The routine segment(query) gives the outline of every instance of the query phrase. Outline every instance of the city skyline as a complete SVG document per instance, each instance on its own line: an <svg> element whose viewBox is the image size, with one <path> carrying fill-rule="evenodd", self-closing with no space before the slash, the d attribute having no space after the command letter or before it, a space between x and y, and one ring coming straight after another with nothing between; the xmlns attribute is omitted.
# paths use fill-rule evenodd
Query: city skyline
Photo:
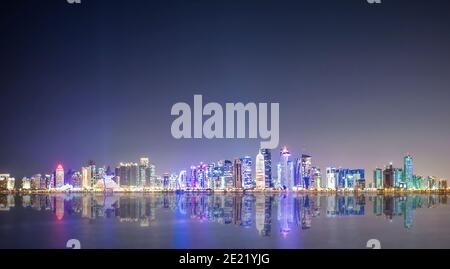
<svg viewBox="0 0 450 269"><path fill-rule="evenodd" d="M91 158L102 164L114 164L141 156L149 156L162 171L180 170L194 163L239 157L244 153L253 154L260 141L251 139L229 140L176 140L170 134L170 124L176 118L170 115L172 105L179 102L191 102L193 94L202 94L206 102L280 103L280 143L288 144L291 151L316 156L316 165L324 169L328 166L359 167L369 171L390 161L399 166L404 155L412 154L416 161L415 169L419 174L448 178L450 174L448 163L450 126L445 123L450 115L449 100L450 41L448 35L449 19L445 11L450 4L444 1L392 1L375 6L359 0L342 2L292 1L281 4L275 1L262 1L257 7L250 1L199 1L195 4L181 0L158 1L134 1L125 5L122 1L91 1L77 5L69 5L64 1L46 1L32 2L20 0L3 4L1 10L5 41L1 46L2 106L0 141L0 170L22 177L54 166L57 161L73 169Z"/></svg>
<svg viewBox="0 0 450 269"><path fill-rule="evenodd" d="M447 191L447 178L441 178L431 175L422 175L414 171L414 158L410 155L403 156L403 168L394 167L392 161L385 165L383 169L376 167L372 169L373 177L367 177L369 170L354 167L350 168L328 166L323 169L316 166L315 158L310 155L302 154L296 155L291 153L287 146L282 146L279 151L279 161L272 159L271 149L260 149L254 157L247 155L230 160L222 159L212 162L202 162L190 165L190 169L169 172L159 171L153 162L147 156L141 156L138 162L123 162L113 165L98 165L92 160L85 162L80 168L64 170L63 166L60 162L52 172L37 173L17 179L9 173L0 173L0 190L69 191L157 191L194 190L201 191L272 190L303 191L307 190L322 191L367 191L380 190L391 191L395 190L422 191L426 190L435 191Z"/></svg>

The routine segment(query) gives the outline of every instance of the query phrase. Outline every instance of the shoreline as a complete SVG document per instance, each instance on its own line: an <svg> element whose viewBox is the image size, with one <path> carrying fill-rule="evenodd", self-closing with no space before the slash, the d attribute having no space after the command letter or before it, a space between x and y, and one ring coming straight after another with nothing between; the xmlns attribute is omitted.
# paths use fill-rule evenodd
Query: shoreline
<svg viewBox="0 0 450 269"><path fill-rule="evenodd" d="M0 191L0 194L60 194L83 193L90 194L88 193L99 194L128 194L135 193L139 194L150 193L204 193L208 194L221 193L225 194L229 193L236 194L250 194L254 193L273 194L282 194L286 193L303 194L366 194L378 194L382 195L389 194L446 194L450 193L450 189L443 189L439 190L115 190L117 191L109 190L64 190L66 191L58 190L24 190Z"/></svg>

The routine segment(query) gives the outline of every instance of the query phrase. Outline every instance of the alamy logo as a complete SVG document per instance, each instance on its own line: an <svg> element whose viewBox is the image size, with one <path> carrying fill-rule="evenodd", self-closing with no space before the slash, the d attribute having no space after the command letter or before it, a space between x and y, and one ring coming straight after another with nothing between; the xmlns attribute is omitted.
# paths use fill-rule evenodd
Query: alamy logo
<svg viewBox="0 0 450 269"><path fill-rule="evenodd" d="M177 139L186 138L205 138L209 139L218 138L246 138L246 131L248 128L248 138L259 138L263 140L260 144L261 148L273 149L278 147L279 139L279 103L270 103L270 129L268 125L268 103L248 103L244 105L243 103L225 103L225 125L226 129L224 134L224 111L222 107L219 103L208 103L203 107L202 95L194 95L194 108L193 117L194 125L192 137L192 116L190 104L180 102L173 105L171 111L171 116L179 116L172 122L171 129L172 136ZM209 116L209 117L203 124L203 116ZM246 122L247 114L249 120Z"/></svg>
<svg viewBox="0 0 450 269"><path fill-rule="evenodd" d="M65 0L68 2L66 3L73 4L81 4L81 0Z"/></svg>

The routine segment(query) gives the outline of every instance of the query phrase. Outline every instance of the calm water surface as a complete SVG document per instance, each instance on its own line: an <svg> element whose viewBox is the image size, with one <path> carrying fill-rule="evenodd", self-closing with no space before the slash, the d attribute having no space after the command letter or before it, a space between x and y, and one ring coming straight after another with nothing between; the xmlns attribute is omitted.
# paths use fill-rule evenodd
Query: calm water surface
<svg viewBox="0 0 450 269"><path fill-rule="evenodd" d="M79 239L83 248L366 248L366 242L372 238L380 240L382 248L450 248L450 207L447 203L448 195L418 195L396 196L370 195L350 195L262 194L120 194L108 195L86 194L18 195L0 195L0 248L65 248L68 239Z"/></svg>

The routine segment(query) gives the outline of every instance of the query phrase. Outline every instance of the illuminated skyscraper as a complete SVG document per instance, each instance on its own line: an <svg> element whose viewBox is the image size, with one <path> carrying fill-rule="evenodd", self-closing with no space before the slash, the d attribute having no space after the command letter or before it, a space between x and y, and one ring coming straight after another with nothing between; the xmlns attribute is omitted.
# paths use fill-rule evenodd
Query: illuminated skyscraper
<svg viewBox="0 0 450 269"><path fill-rule="evenodd" d="M86 189L90 189L91 187L91 171L90 167L82 167L81 170L82 177L81 182L81 188ZM119 184L118 181L117 183Z"/></svg>
<svg viewBox="0 0 450 269"><path fill-rule="evenodd" d="M403 175L403 170L399 168L394 168L393 172L394 180L394 188L402 188L406 187L403 180L404 173Z"/></svg>
<svg viewBox="0 0 450 269"><path fill-rule="evenodd" d="M412 189L414 188L413 175L413 160L412 156L408 155L404 157L403 176L403 181L405 184L407 189Z"/></svg>
<svg viewBox="0 0 450 269"><path fill-rule="evenodd" d="M232 188L234 187L233 176L233 163L229 160L225 160L224 162L223 169L224 187L227 188Z"/></svg>
<svg viewBox="0 0 450 269"><path fill-rule="evenodd" d="M308 155L302 154L301 159L300 173L301 179L300 186L306 189L309 189L312 184L311 183L311 177L312 161L312 157Z"/></svg>
<svg viewBox="0 0 450 269"><path fill-rule="evenodd" d="M71 178L71 182L70 184L75 188L79 188L81 187L82 175L80 172L74 172L73 174L72 172Z"/></svg>
<svg viewBox="0 0 450 269"><path fill-rule="evenodd" d="M377 168L374 170L373 177L373 187L377 189L383 189L383 172L381 168Z"/></svg>
<svg viewBox="0 0 450 269"><path fill-rule="evenodd" d="M148 181L147 182L149 187L156 187L157 181L156 170L156 166L153 164L149 164L148 170L148 174L146 171L146 177L148 177Z"/></svg>
<svg viewBox="0 0 450 269"><path fill-rule="evenodd" d="M190 170L190 176L189 187L195 189L197 186L197 166L193 165L191 165Z"/></svg>
<svg viewBox="0 0 450 269"><path fill-rule="evenodd" d="M311 181L312 183L311 188L317 190L321 188L322 184L321 172L320 168L316 167L312 167L311 170Z"/></svg>
<svg viewBox="0 0 450 269"><path fill-rule="evenodd" d="M264 156L264 166L265 184L265 188L271 188L273 187L272 174L272 167L271 154L271 150L269 149L260 149L261 154Z"/></svg>
<svg viewBox="0 0 450 269"><path fill-rule="evenodd" d="M197 179L198 185L197 183L197 188L202 188L202 189L206 187L206 181L207 165L201 162L200 165L197 166L197 171L196 169L197 175Z"/></svg>
<svg viewBox="0 0 450 269"><path fill-rule="evenodd" d="M234 187L240 189L242 188L242 164L240 159L235 159L233 165L233 171Z"/></svg>
<svg viewBox="0 0 450 269"><path fill-rule="evenodd" d="M286 146L285 146L281 149L280 154L280 184L283 189L292 189L293 185L293 176L292 179L293 173L293 166L292 162L289 161L289 158L291 155Z"/></svg>
<svg viewBox="0 0 450 269"><path fill-rule="evenodd" d="M214 189L214 169L216 165L214 162L212 162L207 165L206 180L206 187L209 189Z"/></svg>
<svg viewBox="0 0 450 269"><path fill-rule="evenodd" d="M334 167L329 167L327 168L326 169L326 179L327 181L326 188L333 190L335 190L337 187L337 183L338 173L335 171L338 170Z"/></svg>
<svg viewBox="0 0 450 269"><path fill-rule="evenodd" d="M137 163L120 163L116 170L118 174L119 182L119 186L127 188L132 187L138 187L139 167Z"/></svg>
<svg viewBox="0 0 450 269"><path fill-rule="evenodd" d="M264 189L265 187L265 167L264 156L259 152L256 157L255 162L255 172L256 188L259 189Z"/></svg>
<svg viewBox="0 0 450 269"><path fill-rule="evenodd" d="M141 159L140 157L139 168L139 173L137 185L140 187L144 187L148 185L147 179L149 179L149 176L147 176L147 173L149 173L149 159L146 157L142 157Z"/></svg>
<svg viewBox="0 0 450 269"><path fill-rule="evenodd" d="M391 163L387 166L386 166L383 172L383 184L384 188L388 189L390 188L394 188L394 171L392 163Z"/></svg>
<svg viewBox="0 0 450 269"><path fill-rule="evenodd" d="M56 169L55 174L55 186L56 188L60 188L64 186L64 170L62 165L60 164L59 164Z"/></svg>
<svg viewBox="0 0 450 269"><path fill-rule="evenodd" d="M243 185L244 189L250 189L254 187L252 176L252 160L250 156L245 156L241 158L242 168L242 175Z"/></svg>
<svg viewBox="0 0 450 269"><path fill-rule="evenodd" d="M22 189L25 190L30 190L31 188L31 179L26 177L23 177L22 180Z"/></svg>
<svg viewBox="0 0 450 269"><path fill-rule="evenodd" d="M41 174L36 174L31 177L31 189L34 190L40 190L41 188L41 182L42 178Z"/></svg>

